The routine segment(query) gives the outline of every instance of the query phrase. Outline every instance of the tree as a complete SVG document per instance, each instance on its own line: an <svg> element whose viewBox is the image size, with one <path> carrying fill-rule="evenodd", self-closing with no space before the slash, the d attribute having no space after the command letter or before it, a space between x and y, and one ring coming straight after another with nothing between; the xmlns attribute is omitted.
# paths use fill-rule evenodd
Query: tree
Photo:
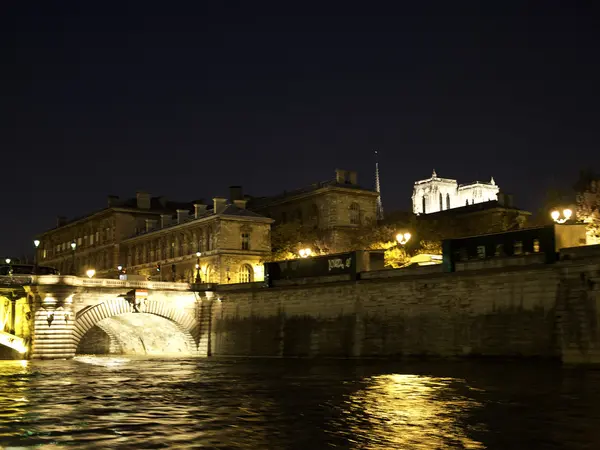
<svg viewBox="0 0 600 450"><path fill-rule="evenodd" d="M310 248L315 255L325 254L330 252L325 240L325 236L322 231L310 226L303 226L297 221L276 225L271 232L271 244L272 250L271 254L265 261L277 261L297 258L299 250L303 248Z"/></svg>
<svg viewBox="0 0 600 450"><path fill-rule="evenodd" d="M600 243L600 177L592 178L590 173L582 172L580 179L575 186L576 189L579 189L576 195L576 217L586 224L586 232L589 243Z"/></svg>

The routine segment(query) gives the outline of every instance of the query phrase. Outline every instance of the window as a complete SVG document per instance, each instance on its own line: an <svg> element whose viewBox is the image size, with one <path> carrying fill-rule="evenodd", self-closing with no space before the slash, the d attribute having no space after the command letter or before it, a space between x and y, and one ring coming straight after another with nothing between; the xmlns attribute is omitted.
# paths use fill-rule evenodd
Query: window
<svg viewBox="0 0 600 450"><path fill-rule="evenodd" d="M320 226L319 225L319 210L317 205L316 204L312 204L310 208L310 220L312 224L316 227Z"/></svg>
<svg viewBox="0 0 600 450"><path fill-rule="evenodd" d="M533 252L536 253L540 252L540 243L538 239L534 239L533 242Z"/></svg>
<svg viewBox="0 0 600 450"><path fill-rule="evenodd" d="M496 245L495 256L499 257L501 256L505 256L504 253L504 251L503 244L498 244Z"/></svg>
<svg viewBox="0 0 600 450"><path fill-rule="evenodd" d="M448 192L446 195L446 209L450 209L450 197Z"/></svg>
<svg viewBox="0 0 600 450"><path fill-rule="evenodd" d="M287 221L287 216L286 212L282 212L281 215L281 223L286 223Z"/></svg>
<svg viewBox="0 0 600 450"><path fill-rule="evenodd" d="M425 214L426 212L426 199L424 194L422 197L422 213Z"/></svg>
<svg viewBox="0 0 600 450"><path fill-rule="evenodd" d="M523 252L523 246L522 241L516 241L514 244L514 255L521 255Z"/></svg>
<svg viewBox="0 0 600 450"><path fill-rule="evenodd" d="M183 235L179 235L178 240L178 256L180 256L180 257L184 255L184 237Z"/></svg>
<svg viewBox="0 0 600 450"><path fill-rule="evenodd" d="M477 252L478 258L483 259L486 257L486 249L484 245L481 245L477 247Z"/></svg>
<svg viewBox="0 0 600 450"><path fill-rule="evenodd" d="M350 218L350 223L354 225L356 225L360 224L360 208L358 204L356 203L351 203L349 212Z"/></svg>
<svg viewBox="0 0 600 450"><path fill-rule="evenodd" d="M174 258L175 256L175 242L172 241L170 247L170 258Z"/></svg>
<svg viewBox="0 0 600 450"><path fill-rule="evenodd" d="M252 277L253 273L253 271L250 265L245 264L240 267L240 270L238 276L238 282L241 283L248 283L253 281Z"/></svg>
<svg viewBox="0 0 600 450"><path fill-rule="evenodd" d="M241 234L241 246L242 250L250 250L250 235L248 232L244 232L242 233Z"/></svg>
<svg viewBox="0 0 600 450"><path fill-rule="evenodd" d="M211 251L213 249L212 232L210 227L209 226L206 230L206 247L208 251Z"/></svg>
<svg viewBox="0 0 600 450"><path fill-rule="evenodd" d="M212 278L214 278L214 274L212 266L208 265L205 270L205 283L213 283L216 281Z"/></svg>
<svg viewBox="0 0 600 450"><path fill-rule="evenodd" d="M442 211L443 209L443 197L441 191L439 194L439 210Z"/></svg>

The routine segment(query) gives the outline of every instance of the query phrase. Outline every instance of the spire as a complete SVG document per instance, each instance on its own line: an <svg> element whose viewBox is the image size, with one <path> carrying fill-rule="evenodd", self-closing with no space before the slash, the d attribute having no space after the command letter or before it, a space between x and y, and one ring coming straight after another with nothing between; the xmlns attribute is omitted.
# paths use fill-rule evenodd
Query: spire
<svg viewBox="0 0 600 450"><path fill-rule="evenodd" d="M433 169L432 176L432 178L437 178L437 174L435 170L436 169Z"/></svg>
<svg viewBox="0 0 600 450"><path fill-rule="evenodd" d="M494 179L492 175L490 183L491 185L495 185L496 184Z"/></svg>
<svg viewBox="0 0 600 450"><path fill-rule="evenodd" d="M375 184L376 192L379 194L377 198L377 220L381 220L384 218L383 209L380 191L380 181L379 172L378 157L378 153L379 152L375 151Z"/></svg>

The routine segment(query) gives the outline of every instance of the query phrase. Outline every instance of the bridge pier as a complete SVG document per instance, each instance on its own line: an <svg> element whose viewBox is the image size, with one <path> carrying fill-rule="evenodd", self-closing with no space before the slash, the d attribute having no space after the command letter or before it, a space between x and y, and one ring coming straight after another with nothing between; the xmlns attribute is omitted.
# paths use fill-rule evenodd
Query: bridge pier
<svg viewBox="0 0 600 450"><path fill-rule="evenodd" d="M73 334L75 319L73 308L74 289L59 289L48 290L35 290L33 325L34 332L31 347L31 359L68 359L75 356L76 346Z"/></svg>

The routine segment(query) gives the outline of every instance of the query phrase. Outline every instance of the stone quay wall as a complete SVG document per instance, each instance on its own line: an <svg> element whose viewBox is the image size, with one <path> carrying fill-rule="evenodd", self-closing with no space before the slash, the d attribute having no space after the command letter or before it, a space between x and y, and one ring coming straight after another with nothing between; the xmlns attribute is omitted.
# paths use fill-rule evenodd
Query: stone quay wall
<svg viewBox="0 0 600 450"><path fill-rule="evenodd" d="M387 270L362 273L359 280L353 281L340 276L294 280L269 289L261 284L218 286L212 312L210 355L294 357L318 356L329 357L473 356L561 358L566 362L600 362L600 247L564 253L563 261L549 265L541 263L540 255L531 255L520 258L507 258L503 263L478 261L464 264L455 273L443 273L439 265L410 270Z"/></svg>

